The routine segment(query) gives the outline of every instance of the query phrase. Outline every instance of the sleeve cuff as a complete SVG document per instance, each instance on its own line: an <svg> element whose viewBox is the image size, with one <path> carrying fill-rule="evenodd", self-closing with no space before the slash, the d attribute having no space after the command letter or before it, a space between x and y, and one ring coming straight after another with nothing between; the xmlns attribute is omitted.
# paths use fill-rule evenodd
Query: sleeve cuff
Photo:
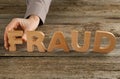
<svg viewBox="0 0 120 79"><path fill-rule="evenodd" d="M25 18L27 18L31 15L35 15L40 17L40 24L44 24L46 17L46 16L48 12L49 6L51 4L45 4L45 2L40 0L39 1L37 0L38 1L31 0L27 5L27 10L26 11ZM47 6L46 7L46 5L47 5Z"/></svg>

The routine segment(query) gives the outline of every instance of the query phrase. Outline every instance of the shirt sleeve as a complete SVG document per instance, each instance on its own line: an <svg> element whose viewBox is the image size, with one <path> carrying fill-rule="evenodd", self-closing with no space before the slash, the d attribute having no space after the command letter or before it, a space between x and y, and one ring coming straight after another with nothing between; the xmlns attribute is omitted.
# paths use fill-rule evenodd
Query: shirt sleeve
<svg viewBox="0 0 120 79"><path fill-rule="evenodd" d="M31 15L35 15L39 16L42 23L44 23L46 18L46 16L48 12L51 1L52 0L26 0L27 8L25 15L25 18L29 17Z"/></svg>

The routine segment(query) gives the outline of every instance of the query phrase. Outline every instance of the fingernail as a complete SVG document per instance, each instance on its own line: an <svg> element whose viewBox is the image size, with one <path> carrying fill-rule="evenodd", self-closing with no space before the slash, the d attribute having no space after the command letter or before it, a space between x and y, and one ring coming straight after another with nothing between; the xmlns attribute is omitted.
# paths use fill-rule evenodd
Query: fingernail
<svg viewBox="0 0 120 79"><path fill-rule="evenodd" d="M6 50L8 50L8 47L5 47Z"/></svg>
<svg viewBox="0 0 120 79"><path fill-rule="evenodd" d="M8 48L5 49L8 50Z"/></svg>

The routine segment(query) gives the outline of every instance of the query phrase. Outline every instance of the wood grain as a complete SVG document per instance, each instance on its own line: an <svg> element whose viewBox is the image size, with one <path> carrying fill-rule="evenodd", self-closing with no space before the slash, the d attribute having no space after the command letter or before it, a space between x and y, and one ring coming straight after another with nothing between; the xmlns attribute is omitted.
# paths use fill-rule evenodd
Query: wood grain
<svg viewBox="0 0 120 79"><path fill-rule="evenodd" d="M120 77L120 68L119 66L120 64L118 60L120 59L119 57L94 57L96 58L90 57L29 57L31 58L23 57L9 57L7 58L1 58L0 61L1 62L0 65L0 77L3 78L10 79L8 78L17 79L23 78L30 79L36 78L47 79L49 78L54 79L58 78L60 79L64 79L68 78L73 79L78 79L80 78L85 79L87 78L92 79L96 79L100 78L104 79L108 78L106 79L119 79Z"/></svg>
<svg viewBox="0 0 120 79"><path fill-rule="evenodd" d="M69 46L72 47L70 46L71 40L70 41L71 34L71 30L78 30L79 32L79 43L83 44L83 38L85 30L86 31L91 31L92 33L92 37L89 51L85 54L78 53L71 50L70 54L65 53L60 50L50 53L41 53L37 51L30 53L26 52L26 44L21 45L16 48L19 49L15 52L9 52L4 49L3 44L3 38L4 30L7 24L14 18L18 17L23 18L26 10L25 0L0 0L0 63L0 78L3 79L120 79L120 26L120 0L53 0L46 21L45 25L41 26L36 30L41 31L45 32L45 41L44 41L46 48L50 42L52 36L55 31L63 31L64 34ZM96 30L107 31L108 31L112 33L116 36L117 41L115 50L108 54L100 54L93 52L92 51L94 38ZM107 40L103 40L103 45L107 43Z"/></svg>

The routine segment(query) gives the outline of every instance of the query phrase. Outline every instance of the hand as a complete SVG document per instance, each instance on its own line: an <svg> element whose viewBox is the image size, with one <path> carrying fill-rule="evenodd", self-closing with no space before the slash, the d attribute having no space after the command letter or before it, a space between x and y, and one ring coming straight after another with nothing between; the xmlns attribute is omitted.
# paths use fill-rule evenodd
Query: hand
<svg viewBox="0 0 120 79"><path fill-rule="evenodd" d="M26 34L27 31L32 31L36 30L37 26L38 27L40 20L41 19L37 16L33 15L31 16L27 19L19 18L15 18L6 26L4 34L4 46L7 51L9 48L8 38L8 34L6 34L10 31L17 30L17 29L21 29L25 32L24 33L22 37L23 41L27 41Z"/></svg>

